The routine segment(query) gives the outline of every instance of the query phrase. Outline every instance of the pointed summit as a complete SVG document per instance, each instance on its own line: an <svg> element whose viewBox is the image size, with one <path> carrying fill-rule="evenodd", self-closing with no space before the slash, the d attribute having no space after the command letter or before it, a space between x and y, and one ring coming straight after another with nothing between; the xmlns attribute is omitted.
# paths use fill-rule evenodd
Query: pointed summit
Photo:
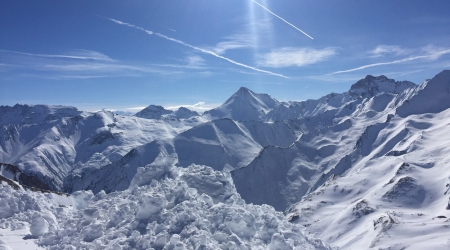
<svg viewBox="0 0 450 250"><path fill-rule="evenodd" d="M251 90L245 87L240 87L236 93L234 94L241 95L247 95L253 93Z"/></svg>
<svg viewBox="0 0 450 250"><path fill-rule="evenodd" d="M262 119L265 115L279 104L279 102L270 96L266 94L261 94L255 93L247 88L241 87L238 91L233 94L224 104L219 107L206 112L204 114L208 114L214 118L230 118L236 120L258 120Z"/></svg>

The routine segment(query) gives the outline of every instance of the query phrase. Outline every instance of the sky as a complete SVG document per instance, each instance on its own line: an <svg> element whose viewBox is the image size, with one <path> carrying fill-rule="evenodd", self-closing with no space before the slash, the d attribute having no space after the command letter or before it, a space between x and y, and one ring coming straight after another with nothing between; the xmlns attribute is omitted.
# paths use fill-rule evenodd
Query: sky
<svg viewBox="0 0 450 250"><path fill-rule="evenodd" d="M103 109L137 111L151 104L173 109L181 105L201 112L218 106L241 87L246 87L257 93L266 93L280 101L295 101L318 98L332 92L341 93L349 90L350 86L367 75L384 75L399 81L408 80L418 84L450 67L450 0L423 1L413 0L342 1L306 0L182 0L120 1L111 0L85 1L50 0L37 1L8 0L0 2L0 105L31 104L45 104L74 106L81 110L92 111Z"/></svg>

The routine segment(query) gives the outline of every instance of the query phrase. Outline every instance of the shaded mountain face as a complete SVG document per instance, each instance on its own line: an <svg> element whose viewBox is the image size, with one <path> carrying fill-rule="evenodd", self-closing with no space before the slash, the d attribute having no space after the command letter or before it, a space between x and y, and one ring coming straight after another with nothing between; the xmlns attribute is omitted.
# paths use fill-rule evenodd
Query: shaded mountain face
<svg viewBox="0 0 450 250"><path fill-rule="evenodd" d="M37 177L24 173L16 166L10 164L0 163L0 176L16 182L23 186L45 190L49 191L51 188Z"/></svg>
<svg viewBox="0 0 450 250"><path fill-rule="evenodd" d="M407 89L417 86L413 82L405 81L399 82L382 75L377 77L369 75L362 79L356 83L352 85L348 93L354 96L361 96L363 97L374 96L380 93L387 93L398 94L402 92Z"/></svg>
<svg viewBox="0 0 450 250"><path fill-rule="evenodd" d="M173 112L174 111L164 109L162 106L155 105L151 105L136 113L135 116L137 117L149 119L158 119L162 118L163 115L172 114Z"/></svg>
<svg viewBox="0 0 450 250"><path fill-rule="evenodd" d="M177 111L174 112L174 115L178 118L186 119L189 118L197 116L199 116L199 114L195 111L191 111L191 110L184 107L180 107Z"/></svg>

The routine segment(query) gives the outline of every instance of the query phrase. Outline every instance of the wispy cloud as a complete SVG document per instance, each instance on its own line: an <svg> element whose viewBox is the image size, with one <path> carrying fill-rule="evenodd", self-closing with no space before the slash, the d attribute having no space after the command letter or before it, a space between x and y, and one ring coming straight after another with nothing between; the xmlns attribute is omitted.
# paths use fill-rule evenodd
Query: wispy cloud
<svg viewBox="0 0 450 250"><path fill-rule="evenodd" d="M203 67L205 64L205 60L201 57L197 55L191 55L186 58L187 64L188 66L197 67Z"/></svg>
<svg viewBox="0 0 450 250"><path fill-rule="evenodd" d="M299 31L309 38L311 39L315 39L297 27L281 17L274 13L270 10L264 6L254 0L251 1L253 2L262 8L267 11L274 16L281 20L295 29Z"/></svg>
<svg viewBox="0 0 450 250"><path fill-rule="evenodd" d="M127 23L113 19L109 18L106 18L106 19L118 24L123 25L141 30L150 35L154 35L160 37L169 41L171 41L190 48L203 53L211 55L217 58L221 59L238 66L262 73L289 79L289 77L276 73L270 71L264 70L251 66L238 62L226 57L220 55L212 51L208 50L195 46L189 44L177 39L155 32Z"/></svg>
<svg viewBox="0 0 450 250"><path fill-rule="evenodd" d="M287 48L283 48L274 50L269 53L259 56L258 65L268 67L278 68L285 67L300 67L308 65L313 64L326 60L337 53L335 48L328 47L323 49L301 48L285 47Z"/></svg>
<svg viewBox="0 0 450 250"><path fill-rule="evenodd" d="M181 62L177 64L153 64L151 65L161 67L178 68L183 69L200 70L204 70L210 68L205 65L205 61L201 56L197 55L190 55L188 56L182 60L180 60Z"/></svg>
<svg viewBox="0 0 450 250"><path fill-rule="evenodd" d="M368 52L370 53L371 57L380 57L391 54L398 55L403 55L407 54L411 52L411 50L405 49L399 46L393 45L378 45L376 48Z"/></svg>
<svg viewBox="0 0 450 250"><path fill-rule="evenodd" d="M398 64L422 59L427 60L435 60L444 55L450 53L450 49L441 49L437 47L433 46L428 46L422 49L426 54L424 55L414 56L401 59L388 62L384 62L376 63L365 65L359 67L346 70L338 71L328 74L326 75L332 75L352 72L369 68L387 65Z"/></svg>
<svg viewBox="0 0 450 250"><path fill-rule="evenodd" d="M222 55L220 54L225 54L227 50L241 49L246 48L254 47L255 45L253 42L250 34L242 33L237 33L232 35L225 38L225 41L217 43L215 47L209 48L211 50L217 54Z"/></svg>
<svg viewBox="0 0 450 250"><path fill-rule="evenodd" d="M58 55L50 54L38 54L22 52L15 51L1 50L0 51L0 52L16 54L21 55L37 57L52 58L74 59L83 60L88 60L105 61L112 62L116 61L107 56L101 53L95 51L85 50L78 50L71 52L67 54Z"/></svg>
<svg viewBox="0 0 450 250"><path fill-rule="evenodd" d="M86 50L78 50L70 52L66 54L37 54L24 52L0 50L0 54L11 54L8 56L4 55L2 58L9 63L0 63L0 71L9 72L15 72L14 76L54 79L83 79L96 78L119 77L138 77L147 74L153 74L170 75L182 73L174 70L168 71L152 66L131 64L118 61L111 58L99 52Z"/></svg>

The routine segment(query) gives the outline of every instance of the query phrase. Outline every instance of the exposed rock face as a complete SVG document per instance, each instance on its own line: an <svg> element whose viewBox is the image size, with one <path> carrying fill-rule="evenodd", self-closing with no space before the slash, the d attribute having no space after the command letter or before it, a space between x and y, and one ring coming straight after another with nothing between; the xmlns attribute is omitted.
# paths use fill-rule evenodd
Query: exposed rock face
<svg viewBox="0 0 450 250"><path fill-rule="evenodd" d="M1 167L0 175L6 178L17 182L22 185L30 187L32 187L45 190L51 190L51 188L44 182L37 177L23 173L18 167L10 164L0 163L0 169Z"/></svg>

